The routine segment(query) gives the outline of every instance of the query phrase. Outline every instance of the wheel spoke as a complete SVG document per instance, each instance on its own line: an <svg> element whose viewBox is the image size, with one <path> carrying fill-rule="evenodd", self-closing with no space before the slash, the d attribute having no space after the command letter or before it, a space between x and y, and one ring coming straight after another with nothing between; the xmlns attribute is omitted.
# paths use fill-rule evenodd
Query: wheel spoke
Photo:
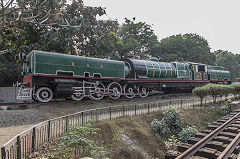
<svg viewBox="0 0 240 159"><path fill-rule="evenodd" d="M122 92L122 88L120 84L116 82L111 82L113 83L109 84L108 89L109 95L110 93L110 98L115 99L117 99L121 97Z"/></svg>
<svg viewBox="0 0 240 159"><path fill-rule="evenodd" d="M105 87L102 83L98 82L97 81L98 84L94 86L94 89L90 91L92 91L92 93L90 93L90 98L94 99L95 100L99 100L103 98L104 97L103 93L105 93Z"/></svg>
<svg viewBox="0 0 240 159"><path fill-rule="evenodd" d="M134 85L131 85L127 84L125 85L124 86L124 93L125 97L130 98L130 99L135 97Z"/></svg>
<svg viewBox="0 0 240 159"><path fill-rule="evenodd" d="M43 87L39 88L36 92L36 99L40 102L45 102L43 103L47 102L51 101L51 100L53 97L53 93L51 89L47 87Z"/></svg>

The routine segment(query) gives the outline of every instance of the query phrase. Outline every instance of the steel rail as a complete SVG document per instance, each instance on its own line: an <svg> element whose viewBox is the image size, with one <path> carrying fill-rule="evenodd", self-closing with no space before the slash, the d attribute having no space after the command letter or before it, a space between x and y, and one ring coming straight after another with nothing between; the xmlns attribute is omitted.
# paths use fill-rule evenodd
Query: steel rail
<svg viewBox="0 0 240 159"><path fill-rule="evenodd" d="M220 155L217 159L228 159L238 144L239 144L240 140L240 132L233 140L226 148Z"/></svg>
<svg viewBox="0 0 240 159"><path fill-rule="evenodd" d="M175 159L187 159L189 158L194 154L200 149L204 146L211 140L216 136L223 130L233 122L240 114L239 112L238 114L237 114L226 122L219 127L217 128L209 134L202 139L196 143L191 147L184 152Z"/></svg>

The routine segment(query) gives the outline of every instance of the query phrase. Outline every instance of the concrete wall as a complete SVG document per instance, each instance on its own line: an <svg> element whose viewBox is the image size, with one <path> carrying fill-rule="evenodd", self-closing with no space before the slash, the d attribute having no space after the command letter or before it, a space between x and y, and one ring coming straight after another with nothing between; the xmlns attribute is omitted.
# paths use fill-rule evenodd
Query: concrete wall
<svg viewBox="0 0 240 159"><path fill-rule="evenodd" d="M0 103L14 103L18 102L16 99L18 92L18 90L21 88L17 87L0 87Z"/></svg>

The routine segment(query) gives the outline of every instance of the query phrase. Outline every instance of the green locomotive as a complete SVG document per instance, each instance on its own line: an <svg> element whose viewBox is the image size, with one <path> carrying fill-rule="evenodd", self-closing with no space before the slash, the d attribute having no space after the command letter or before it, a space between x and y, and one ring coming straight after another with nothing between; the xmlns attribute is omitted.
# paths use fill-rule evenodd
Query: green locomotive
<svg viewBox="0 0 240 159"><path fill-rule="evenodd" d="M26 56L22 56L23 66L23 73L24 77L22 85L23 87L19 93L18 98L20 100L29 100L33 99L42 102L49 102L54 97L60 97L67 98L71 97L75 100L80 100L85 97L89 97L96 100L102 99L105 96L109 96L114 99L117 99L123 95L128 98L132 98L138 95L142 97L148 96L150 90L160 90L166 93L175 92L189 91L196 87L212 82L230 84L230 72L223 69L223 67L211 66L204 64L188 62L160 62L155 58L148 60L141 60L130 58L120 61L69 55L51 52L37 51L34 50Z"/></svg>

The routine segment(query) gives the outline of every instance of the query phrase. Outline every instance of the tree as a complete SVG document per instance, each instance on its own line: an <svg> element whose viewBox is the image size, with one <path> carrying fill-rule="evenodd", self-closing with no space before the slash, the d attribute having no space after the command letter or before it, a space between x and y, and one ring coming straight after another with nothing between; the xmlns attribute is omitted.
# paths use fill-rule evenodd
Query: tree
<svg viewBox="0 0 240 159"><path fill-rule="evenodd" d="M147 54L149 54L149 52L150 48L157 44L158 42L157 36L156 36L151 28L152 27L144 22L135 22L135 18L134 17L132 21L126 18L125 17L125 21L119 29L116 35L120 38L119 43L119 47L118 52L121 58L122 59L126 57L127 55L131 55L143 57Z"/></svg>
<svg viewBox="0 0 240 159"><path fill-rule="evenodd" d="M55 5L56 0L39 0L37 1L33 0L13 1L11 0L7 2L1 0L0 19L0 54L3 59L0 63L5 68L0 70L1 77L0 81L4 81L4 77L9 77L11 82L16 82L19 76L21 71L16 71L16 68L22 69L15 59L15 57L19 52L23 52L27 54L32 50L39 50L74 54L78 53L84 55L93 55L96 53L95 46L96 42L101 35L99 31L99 25L96 17L105 14L105 8L85 6L82 0L73 0L71 4L67 4L64 0L58 1L59 3ZM6 67L6 70L15 70L16 74L12 74L11 71L4 71ZM3 83L4 86L11 85L7 82ZM11 59L8 64L4 59ZM18 19L13 15L19 15ZM46 18L45 21L39 17Z"/></svg>
<svg viewBox="0 0 240 159"><path fill-rule="evenodd" d="M219 66L223 66L226 70L230 71L231 79L238 78L240 77L239 68L240 70L240 55L234 54L228 51L218 50L216 51L214 51L214 53L216 56L216 64Z"/></svg>
<svg viewBox="0 0 240 159"><path fill-rule="evenodd" d="M84 6L83 1L81 0L73 0L71 4L68 4L66 0L11 0L7 1L5 0L1 0L0 19L0 30L1 38L8 38L8 34L16 34L15 37L17 37L24 32L26 26L30 26L34 29L42 29L42 40L45 40L44 35L47 39L47 43L49 40L51 46L53 42L48 39L55 40L55 42L60 42L60 44L67 43L63 46L68 46L68 49L72 54L75 46L78 50L84 48L88 45L91 40L95 38L96 22L97 24L96 16L105 14L105 9L100 7L96 7ZM5 40L5 44L1 53L11 52L12 46ZM48 46L51 50L53 48L48 44L42 48L48 50Z"/></svg>
<svg viewBox="0 0 240 159"><path fill-rule="evenodd" d="M183 34L177 34L179 35L175 35L162 39L158 45L151 49L150 53L154 56L159 57L163 61L188 61L200 63L213 64L215 63L215 55L210 52L210 48L206 39L196 34L187 34L181 35Z"/></svg>
<svg viewBox="0 0 240 159"><path fill-rule="evenodd" d="M121 39L117 36L117 32L119 28L119 24L117 20L99 20L98 23L98 29L99 33L98 34L99 36L95 44L94 49L95 47L95 52L94 56L96 57L103 58L120 59L118 52L119 47L121 47Z"/></svg>

